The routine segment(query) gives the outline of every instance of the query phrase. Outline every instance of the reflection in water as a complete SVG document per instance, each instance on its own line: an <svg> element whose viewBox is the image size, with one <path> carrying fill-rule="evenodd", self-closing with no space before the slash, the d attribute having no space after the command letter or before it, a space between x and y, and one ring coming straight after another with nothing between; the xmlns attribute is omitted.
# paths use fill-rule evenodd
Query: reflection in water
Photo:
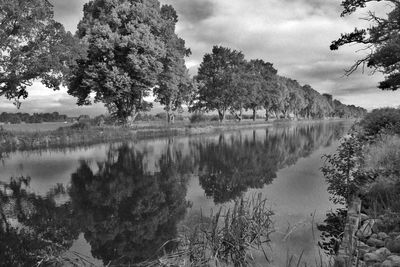
<svg viewBox="0 0 400 267"><path fill-rule="evenodd" d="M174 240L178 235L177 224L185 218L189 202L186 198L188 190L189 177L198 177L200 185L207 196L213 199L215 204L228 202L242 196L249 188L261 188L273 181L278 170L296 163L299 158L306 157L321 146L328 146L343 134L345 126L339 123L329 124L308 124L291 127L280 127L190 138L179 138L160 141L155 149L156 142L148 141L138 144L109 145L104 159L93 162L90 158L80 161L78 169L70 170L71 178L66 189L58 185L45 196L37 195L24 188L24 183L14 181L2 185L0 208L2 216L0 243L1 259L16 259L15 255L46 255L53 244L57 249L52 252L60 255L71 247L73 242L82 232L86 241L90 244L92 256L110 265L132 264L157 257L163 244L166 252L174 250L177 244L168 241ZM32 238L38 243L27 248L21 245L21 240L32 242ZM31 263L28 258L19 258L19 262ZM17 229L26 229L25 233ZM35 257L30 260L37 261ZM63 201L59 201L63 195Z"/></svg>
<svg viewBox="0 0 400 267"><path fill-rule="evenodd" d="M177 234L176 223L183 218L188 204L185 200L186 192L186 178L183 174L188 172L187 161L183 159L179 153L172 153L170 149L166 154L162 155L159 161L159 171L153 174L146 173L144 167L145 152L140 153L126 145L116 149L110 149L106 163L98 163L98 171L94 174L86 162L82 162L80 167L72 176L72 182L70 193L73 208L77 217L85 225L82 229L86 240L91 244L93 256L102 259L105 265L116 259L112 264L133 263L143 261L154 257L155 249L159 248L166 242L175 238ZM167 247L170 251L173 247Z"/></svg>
<svg viewBox="0 0 400 267"><path fill-rule="evenodd" d="M71 207L68 202L61 205L57 205L56 198L65 193L63 186L58 186L51 190L46 197L39 196L28 192L29 178L21 177L17 179L11 178L10 182L6 184L0 184L0 214L2 218L0 228L0 257L2 266L34 266L44 259L49 263L57 261L58 255L67 250L78 237L79 233L79 222L73 219Z"/></svg>
<svg viewBox="0 0 400 267"><path fill-rule="evenodd" d="M205 191L206 195L213 198L215 203L223 203L234 199L241 196L248 188L261 188L266 184L270 184L275 177L278 170L296 163L299 158L308 156L320 146L329 146L333 141L341 136L344 130L343 126L328 124L318 124L314 125L306 125L301 127L265 129L265 136L258 136L256 131L253 131L251 135L233 135L227 137L221 133L217 142L210 140L193 141L194 150L198 153L199 175L200 184Z"/></svg>

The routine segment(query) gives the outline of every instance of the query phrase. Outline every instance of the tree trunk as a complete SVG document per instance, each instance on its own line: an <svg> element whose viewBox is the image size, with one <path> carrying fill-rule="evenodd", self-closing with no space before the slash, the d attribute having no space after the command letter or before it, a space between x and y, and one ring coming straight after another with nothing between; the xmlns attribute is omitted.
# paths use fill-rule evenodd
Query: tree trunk
<svg viewBox="0 0 400 267"><path fill-rule="evenodd" d="M269 119L269 113L266 109L266 115L265 113L266 119L264 120L268 121Z"/></svg>
<svg viewBox="0 0 400 267"><path fill-rule="evenodd" d="M226 111L218 110L219 120L221 122L223 122L225 118L225 112Z"/></svg>
<svg viewBox="0 0 400 267"><path fill-rule="evenodd" d="M174 124L175 118L175 114L173 112L167 111L167 123L170 124Z"/></svg>
<svg viewBox="0 0 400 267"><path fill-rule="evenodd" d="M255 108L253 108L253 121L256 121L256 114L257 112Z"/></svg>
<svg viewBox="0 0 400 267"><path fill-rule="evenodd" d="M239 122L242 121L242 110L241 108L238 115L236 115L237 119Z"/></svg>

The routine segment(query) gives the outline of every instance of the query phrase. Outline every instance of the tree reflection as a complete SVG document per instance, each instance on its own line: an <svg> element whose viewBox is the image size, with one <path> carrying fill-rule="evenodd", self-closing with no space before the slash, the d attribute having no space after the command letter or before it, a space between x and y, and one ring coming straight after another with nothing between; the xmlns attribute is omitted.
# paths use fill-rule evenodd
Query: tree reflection
<svg viewBox="0 0 400 267"><path fill-rule="evenodd" d="M74 240L78 238L79 232L79 226L72 216L72 212L69 202L59 205L56 201L57 197L65 194L65 190L63 186L59 185L54 188L44 197L43 197L27 191L29 185L30 179L25 177L15 178L11 178L9 183L2 183L0 186L0 213L2 218L0 228L0 257L2 266L33 266L40 262L48 264L54 263L61 254L71 247Z"/></svg>
<svg viewBox="0 0 400 267"><path fill-rule="evenodd" d="M200 184L203 188L207 196L213 198L215 203L223 203L234 199L241 196L249 188L261 188L266 184L270 184L275 177L278 170L296 163L299 158L308 156L315 150L321 146L326 146L330 145L332 141L337 139L344 131L344 125L320 124L313 124L293 127L267 128L264 137L257 135L258 131L253 131L252 135L232 135L228 137L222 134L217 141L207 140L202 139L198 142L192 142L192 150L198 155L199 173Z"/></svg>
<svg viewBox="0 0 400 267"><path fill-rule="evenodd" d="M153 173L146 171L144 165L146 158L146 152L139 152L124 144L119 148L110 150L106 161L97 164L98 170L95 174L86 162L82 162L79 168L72 176L72 184L70 192L73 207L79 220L83 222L83 230L85 238L90 244L92 248L92 254L97 258L102 259L105 264L120 264L135 263L155 257L159 248L168 241L173 240L177 235L177 223L183 218L188 204L185 199L187 179L185 175L189 171L189 167L179 152L173 153L170 148L159 160L158 164L159 170ZM174 248L173 242L169 242L165 249L170 250Z"/></svg>
<svg viewBox="0 0 400 267"><path fill-rule="evenodd" d="M161 147L161 152L157 153L145 147L140 148L127 144L110 146L106 155L106 159L100 162L81 161L78 167L71 176L71 185L66 189L61 186L54 187L46 196L40 196L26 190L30 179L13 179L9 183L0 185L0 259L8 266L36 264L39 259L51 253L61 255L68 250L81 232L90 244L93 256L103 261L105 265L114 265L133 264L154 258L164 251L160 251L161 246L167 252L175 249L177 244L172 241L178 236L177 225L184 217L188 206L186 199L188 178L192 170L198 174L200 184L208 197L212 197L216 203L223 203L241 196L250 188L261 188L275 179L279 170L293 164L301 157L306 157L321 146L326 146L343 134L344 126L340 124L313 124L293 127L277 127L260 130L220 134L215 140L211 136L190 139L187 144L182 140L176 147L172 139ZM57 200L59 196L67 197L67 201L61 202ZM148 166L154 164L153 169ZM12 221L18 222L12 225Z"/></svg>

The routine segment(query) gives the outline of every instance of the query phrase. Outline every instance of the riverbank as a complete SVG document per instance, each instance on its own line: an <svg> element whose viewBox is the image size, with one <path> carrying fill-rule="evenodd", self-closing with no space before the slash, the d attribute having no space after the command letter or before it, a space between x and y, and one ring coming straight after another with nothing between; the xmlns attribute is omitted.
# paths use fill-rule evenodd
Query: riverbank
<svg viewBox="0 0 400 267"><path fill-rule="evenodd" d="M385 267L400 266L400 133L400 110L392 109L384 109L374 111L366 116L360 124L353 127L352 131L343 140L336 153L326 157L327 162L322 170L328 182L333 201L347 207L347 217L345 224L341 226L344 231L336 237L340 244L339 248L336 252L336 266L380 266Z"/></svg>
<svg viewBox="0 0 400 267"><path fill-rule="evenodd" d="M218 123L213 123L183 124L183 123L171 125L161 124L139 124L132 127L104 126L90 126L86 124L79 123L64 127L61 127L55 130L37 131L25 131L21 130L15 131L11 131L0 128L0 152L10 152L18 150L27 150L68 147L83 146L88 146L105 142L116 142L130 140L139 140L175 136L204 134L244 128L250 128L267 127L273 124L263 121L249 122L238 123L234 122Z"/></svg>
<svg viewBox="0 0 400 267"><path fill-rule="evenodd" d="M338 120L318 120L288 121L284 120L267 122L262 120L254 121L228 121L223 123L215 122L203 122L197 123L181 122L171 125L163 123L139 123L131 127L111 126L89 126L88 124L78 123L53 130L46 130L42 131L38 129L37 131L25 130L30 125L24 125L13 128L19 130L8 130L0 127L0 152L6 152L54 148L63 148L81 146L89 146L106 142L112 142L129 141L176 136L207 134L246 128L256 128L289 123L293 124L306 123L317 123L327 121L340 121Z"/></svg>

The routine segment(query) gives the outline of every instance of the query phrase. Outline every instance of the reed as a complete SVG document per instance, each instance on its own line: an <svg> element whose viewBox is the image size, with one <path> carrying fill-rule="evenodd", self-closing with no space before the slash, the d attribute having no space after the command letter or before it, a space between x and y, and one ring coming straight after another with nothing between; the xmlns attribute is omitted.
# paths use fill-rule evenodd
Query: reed
<svg viewBox="0 0 400 267"><path fill-rule="evenodd" d="M155 261L146 261L135 266L250 266L257 265L252 253L256 251L262 252L267 262L269 259L266 249L270 241L270 235L273 231L273 224L271 219L273 212L267 207L265 198L264 200L261 194L247 199L237 199L232 208L228 208L222 207L208 217L201 215L198 223L193 228L189 229L178 238L180 245L178 249L172 253L166 254Z"/></svg>

